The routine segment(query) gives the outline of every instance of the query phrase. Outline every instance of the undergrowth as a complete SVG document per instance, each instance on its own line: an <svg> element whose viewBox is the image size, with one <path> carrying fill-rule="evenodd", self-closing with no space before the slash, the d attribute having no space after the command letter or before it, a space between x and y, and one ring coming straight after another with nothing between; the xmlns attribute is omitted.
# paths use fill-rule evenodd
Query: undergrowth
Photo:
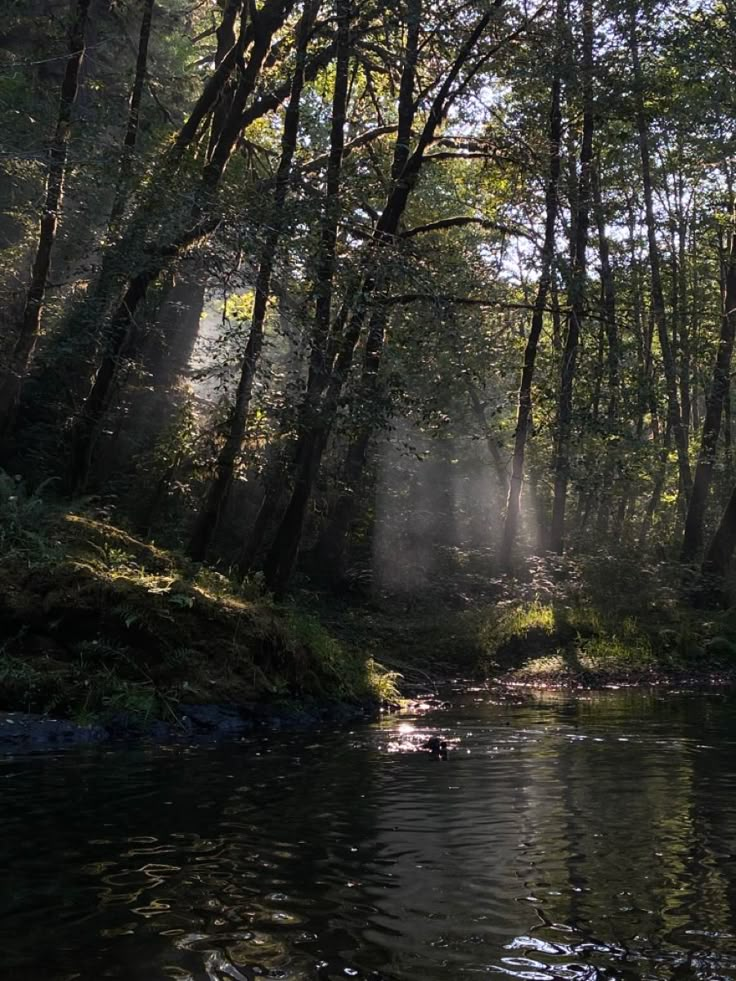
<svg viewBox="0 0 736 981"><path fill-rule="evenodd" d="M397 701L399 687L424 687L451 677L501 675L530 682L575 679L591 684L701 672L736 672L736 609L719 612L694 611L684 600L674 564L635 561L626 555L547 558L529 561L516 577L482 577L480 562L468 562L426 595L364 595L359 603L304 591L287 605L273 603L257 580L244 582L135 537L90 508L66 511L44 501L43 490L29 494L18 479L0 474L0 709L46 710L88 721L123 714L174 721L181 702L248 704L264 700Z"/></svg>
<svg viewBox="0 0 736 981"><path fill-rule="evenodd" d="M255 583L242 582L139 539L110 523L106 516L83 510L65 512L46 503L40 493L28 494L15 479L0 474L0 669L0 708L45 711L87 720L124 714L174 720L179 702L250 703L265 700L395 701L397 677L364 651L337 641L310 610L274 604Z"/></svg>

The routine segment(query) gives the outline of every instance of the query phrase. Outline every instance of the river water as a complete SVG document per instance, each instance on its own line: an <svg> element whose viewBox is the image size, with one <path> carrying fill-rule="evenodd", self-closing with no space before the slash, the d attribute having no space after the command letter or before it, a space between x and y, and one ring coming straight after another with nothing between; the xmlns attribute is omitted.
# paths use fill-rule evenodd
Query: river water
<svg viewBox="0 0 736 981"><path fill-rule="evenodd" d="M0 760L0 978L4 981L91 981L95 979L227 981L258 978L435 981L491 977L535 979L736 978L736 701L723 695L623 691L575 696L546 695L523 705L495 704L483 690L452 696L452 706L336 732L271 733L245 743L122 750L102 749L9 757ZM451 742L448 761L435 761L419 747L434 732Z"/></svg>

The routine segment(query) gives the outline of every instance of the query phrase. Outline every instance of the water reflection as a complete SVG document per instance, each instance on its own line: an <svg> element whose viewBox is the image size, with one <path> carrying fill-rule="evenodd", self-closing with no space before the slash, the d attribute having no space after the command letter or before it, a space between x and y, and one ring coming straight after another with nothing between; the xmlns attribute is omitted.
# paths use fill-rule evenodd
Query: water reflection
<svg viewBox="0 0 736 981"><path fill-rule="evenodd" d="M548 696L527 707L492 705L476 692L455 708L346 732L264 737L256 747L240 745L88 753L6 759L0 765L3 810L0 978L49 981L100 979L220 981L257 978L442 981L479 975L536 979L649 978L736 978L736 728L732 702L720 697L619 692L572 699ZM421 747L436 732L451 744L448 762L432 761Z"/></svg>

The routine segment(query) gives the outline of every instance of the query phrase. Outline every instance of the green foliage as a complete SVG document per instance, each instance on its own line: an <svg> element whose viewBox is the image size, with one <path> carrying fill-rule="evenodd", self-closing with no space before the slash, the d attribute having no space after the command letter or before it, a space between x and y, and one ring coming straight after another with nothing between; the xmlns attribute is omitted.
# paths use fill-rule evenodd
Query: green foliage
<svg viewBox="0 0 736 981"><path fill-rule="evenodd" d="M304 87L293 168L279 209L273 189L295 59L296 4L279 27L245 110L255 116L238 135L226 167L216 174L206 147L229 100L220 98L179 163L170 166L177 131L211 76L222 4L167 0L155 6L147 75L120 227L108 228L113 189L118 186L136 52L119 38L137 36L139 4L102 4L71 130L64 201L41 323L8 456L26 482L0 472L0 546L11 626L29 626L40 603L54 635L74 632L67 609L79 613L81 635L59 641L80 677L93 672L97 706L169 692L308 693L392 697L398 679L371 658L410 664L413 675L511 668L528 654L577 657L588 672L603 664L686 665L696 653L728 662L734 630L689 609L676 558L685 502L672 438L672 391L689 402L690 466L696 464L708 377L718 349L732 206L734 32L722 3L683 13L676 5L644 6L637 24L642 79L636 79L625 11L604 1L596 9L593 97L598 195L588 200L588 256L566 460L559 460L562 353L575 281L567 238L579 227L580 122L585 94L582 8L541 6L530 22L519 5L503 5L454 83L462 97L447 109L409 193L395 234L375 236L392 183L407 23L403 5L355 5L345 138L371 134L345 152L336 200L324 199L337 65L331 57ZM57 110L68 22L17 2L6 20L0 63L0 113L6 144L0 202L5 262L0 359L15 342ZM267 546L290 491L314 424L330 437L316 455L301 545L303 584L329 582L362 608L355 614L331 597L284 608L265 597L262 573L243 579L234 569L264 502ZM487 1L442 2L423 11L410 152L474 21L489 10ZM536 300L545 302L534 371L515 577L497 565L516 428L520 375ZM69 437L89 422L84 399L105 355L114 377L94 429L86 511L65 514L46 503L42 474L68 475ZM540 248L548 191L550 94L557 80L563 89L556 248L547 294ZM229 498L220 502L210 565L194 569L180 555L214 474L225 475ZM713 470L706 538L734 484L730 425L725 427ZM543 555L555 482L568 479L565 558ZM641 94L650 148L654 225L646 234L638 107ZM271 276L263 340L248 341L259 264ZM351 510L334 564L319 562L323 533L346 499ZM673 346L676 379L667 383L652 278L657 267L662 273L663 323ZM314 330L315 298L325 293L318 273L335 265L324 351ZM310 39L307 61L329 49L335 25L331 6ZM610 317L600 282L607 248L616 316ZM338 218L334 261L321 253L332 212ZM250 404L233 412L235 396L253 368ZM314 400L315 366L338 367ZM137 308L127 306L151 272L157 273ZM183 232L203 221L208 233L184 244ZM167 552L122 530L123 525L172 548ZM263 92L280 96L258 117ZM235 422L234 452L221 456ZM122 349L113 343L127 314Z"/></svg>
<svg viewBox="0 0 736 981"><path fill-rule="evenodd" d="M58 545L48 536L49 516L53 513L43 497L43 491L53 482L47 481L31 493L27 490L22 479L8 474L0 469L0 554L17 553L30 562L50 560L58 554Z"/></svg>
<svg viewBox="0 0 736 981"><path fill-rule="evenodd" d="M354 699L370 697L389 702L396 702L400 698L397 686L400 675L393 671L388 671L372 658L347 648L328 632L315 614L309 611L292 607L286 610L286 625L290 635L292 648L309 650L315 664L309 668L310 677L303 679L317 685L319 689L333 688L341 698Z"/></svg>
<svg viewBox="0 0 736 981"><path fill-rule="evenodd" d="M31 711L37 708L39 701L46 701L50 696L50 687L49 680L32 662L20 657L11 656L3 647L0 651L0 706L7 709Z"/></svg>
<svg viewBox="0 0 736 981"><path fill-rule="evenodd" d="M59 547L46 561L34 542L34 564L29 573L22 520L12 533L22 545L6 552L0 560L0 581L12 584L3 613L15 629L0 653L0 707L59 712L86 719L105 718L120 712L140 717L174 719L180 701L250 702L259 698L379 700L396 700L396 675L384 670L366 653L343 647L308 609L281 608L260 594L253 583L242 584L209 567L194 567L112 525L81 514L64 515L34 500L28 514Z"/></svg>

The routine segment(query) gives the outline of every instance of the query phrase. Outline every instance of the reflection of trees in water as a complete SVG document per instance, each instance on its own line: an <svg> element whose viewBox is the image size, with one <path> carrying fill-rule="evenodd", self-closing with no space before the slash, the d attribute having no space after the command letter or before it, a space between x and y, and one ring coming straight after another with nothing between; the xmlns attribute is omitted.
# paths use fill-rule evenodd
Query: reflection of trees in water
<svg viewBox="0 0 736 981"><path fill-rule="evenodd" d="M24 910L16 892L11 911L15 927L22 923L22 936L14 937L18 966L36 964L40 951L45 950L44 978L67 977L73 970L84 980L99 977L103 966L115 965L115 977L136 979L175 967L204 978L204 964L215 955L224 964L231 959L239 968L302 963L312 977L315 962L325 954L318 943L294 946L299 935L327 932L341 911L353 910L344 894L348 879L359 879L361 866L372 858L366 846L352 854L351 845L372 841L373 810L369 804L376 770L372 750L351 747L343 738L321 737L314 733L185 751L115 752L108 767L101 754L68 766L68 760L38 757L17 799L22 802L13 834L5 835L5 847L14 858L3 863L10 881L24 882L29 892ZM359 949L361 931L352 914L343 933L344 949ZM25 855L17 846L22 839L34 845ZM7 808L3 825L11 832L14 823ZM29 803L37 797L43 802L36 812ZM39 890L38 869L43 867L43 887Z"/></svg>
<svg viewBox="0 0 736 981"><path fill-rule="evenodd" d="M241 745L181 750L41 757L15 770L4 808L0 860L6 870L2 925L14 934L3 964L31 975L43 950L45 978L98 978L109 968L120 978L160 977L175 967L196 977L225 976L228 962L251 979L253 967L288 970L293 977L337 979L349 968L403 981L413 976L433 981L504 960L511 971L519 957L562 969L611 969L616 977L637 977L648 969L683 977L730 976L735 966L725 960L736 915L736 868L731 857L736 836L736 812L728 793L735 777L725 713L707 719L708 699L663 701L623 695L511 711L512 726L502 727L496 707L448 720L463 741L444 764L423 753L380 753L371 733L273 735Z"/></svg>
<svg viewBox="0 0 736 981"><path fill-rule="evenodd" d="M680 942L686 939L686 931L701 930L689 942L698 944L706 952L715 938L733 936L736 931L736 863L732 858L733 844L736 839L736 811L724 806L724 783L733 780L732 746L706 745L711 742L705 714L693 727L692 739L703 742L688 752L692 773L692 799L689 817L691 826L690 843L685 862L685 883L691 883L691 889L678 897L684 921L673 938Z"/></svg>
<svg viewBox="0 0 736 981"><path fill-rule="evenodd" d="M550 808L546 840L555 842L554 823L561 820L560 881L553 873L544 877L551 888L538 911L543 923L536 932L553 941L552 923L566 923L590 952L610 946L615 963L637 962L642 957L685 965L707 951L712 942L699 929L725 933L733 919L734 883L716 852L735 832L733 814L711 798L700 777L702 767L712 776L723 772L725 761L677 743L691 735L683 706L649 705L653 718L665 716L667 736L660 739L656 728L626 737L619 726L610 727L610 703L593 698L576 704L574 711L584 723L579 736L602 722L603 742L577 738L574 731L560 741L556 762L561 808ZM626 718L627 702L641 711L642 697L636 693L617 702L617 722ZM713 833L711 810L723 830ZM567 723L575 720L563 710L562 717Z"/></svg>
<svg viewBox="0 0 736 981"><path fill-rule="evenodd" d="M388 970L393 977L443 978L450 972L486 962L507 936L512 935L524 913L513 901L515 848L524 793L515 773L515 760L489 757L485 742L468 754L463 740L457 748L451 747L448 762L432 760L428 754L407 754L390 763L379 786L380 827L378 833L381 861L393 877L394 887L371 880L371 900L380 910L367 937L373 946L387 945L383 968L375 948L367 950L367 967Z"/></svg>
<svg viewBox="0 0 736 981"><path fill-rule="evenodd" d="M355 744L348 738L308 733L296 737L264 764L254 783L231 796L221 818L220 833L225 840L233 834L229 860L237 860L238 849L251 847L261 856L252 881L251 924L258 932L256 946L226 944L225 949L241 965L302 972L311 978L316 963L322 962L325 976L341 975L345 966L352 967L363 945L363 919L368 920L372 909L355 907L366 870L381 860L375 843L376 781L380 773L372 746ZM272 919L285 916L295 916L296 924Z"/></svg>

